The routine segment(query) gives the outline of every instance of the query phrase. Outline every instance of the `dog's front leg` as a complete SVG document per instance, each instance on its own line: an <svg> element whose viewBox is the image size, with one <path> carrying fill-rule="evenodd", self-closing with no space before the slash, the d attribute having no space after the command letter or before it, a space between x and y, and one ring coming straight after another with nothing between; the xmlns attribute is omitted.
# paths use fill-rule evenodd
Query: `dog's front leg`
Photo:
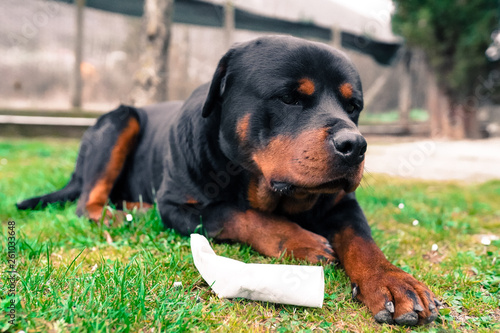
<svg viewBox="0 0 500 333"><path fill-rule="evenodd" d="M248 244L260 253L272 257L279 257L283 255L287 257L292 257L306 260L312 263L316 263L320 261L332 262L334 258L333 252L327 239L319 235L304 229L297 224L289 221L284 218L250 209L245 212L233 211L229 213L221 231L215 238L225 240L232 240Z"/></svg>
<svg viewBox="0 0 500 333"><path fill-rule="evenodd" d="M165 225L187 235L196 231L198 227L202 227L209 236L222 241L234 241L248 244L257 251L265 256L278 257L284 256L307 260L312 263L323 261L330 262L334 260L333 252L330 244L326 238L302 228L298 225L283 218L250 209L243 212L235 207L224 204L209 205L205 207L201 207L194 205L173 206L159 204L160 214Z"/></svg>
<svg viewBox="0 0 500 333"><path fill-rule="evenodd" d="M370 310L378 322L393 323L408 325L413 325L431 322L436 319L437 315L436 305L439 304L434 295L424 284L418 281L412 276L390 263L371 237L370 229L362 211L353 195L349 195L339 202L332 213L332 219L329 224L330 230L328 238L331 242L333 248L351 281L353 290L353 297L363 302Z"/></svg>

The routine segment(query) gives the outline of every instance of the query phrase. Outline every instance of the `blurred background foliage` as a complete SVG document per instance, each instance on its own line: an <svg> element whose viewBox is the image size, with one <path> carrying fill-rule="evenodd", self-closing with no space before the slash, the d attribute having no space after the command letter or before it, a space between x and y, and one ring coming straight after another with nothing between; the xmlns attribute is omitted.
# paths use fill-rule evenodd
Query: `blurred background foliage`
<svg viewBox="0 0 500 333"><path fill-rule="evenodd" d="M394 0L396 10L392 20L395 33L399 34L404 37L409 46L419 48L425 51L432 69L437 73L438 84L457 102L464 102L472 94L479 80L484 79L494 67L498 68L498 64L489 63L485 56L485 51L491 42L490 35L499 24L499 12L500 2L495 0L443 0L439 1L427 0Z"/></svg>

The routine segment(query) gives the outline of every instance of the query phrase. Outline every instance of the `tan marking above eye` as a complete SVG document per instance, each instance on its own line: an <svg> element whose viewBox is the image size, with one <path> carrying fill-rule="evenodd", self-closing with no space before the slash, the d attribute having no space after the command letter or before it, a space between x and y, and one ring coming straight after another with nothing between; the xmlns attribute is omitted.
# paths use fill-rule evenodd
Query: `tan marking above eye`
<svg viewBox="0 0 500 333"><path fill-rule="evenodd" d="M343 83L339 88L341 94L344 98L349 99L352 97L353 89L352 85L349 83Z"/></svg>
<svg viewBox="0 0 500 333"><path fill-rule="evenodd" d="M298 81L299 85L297 91L303 94L310 96L315 92L315 87L314 83L311 79L307 78L303 78Z"/></svg>

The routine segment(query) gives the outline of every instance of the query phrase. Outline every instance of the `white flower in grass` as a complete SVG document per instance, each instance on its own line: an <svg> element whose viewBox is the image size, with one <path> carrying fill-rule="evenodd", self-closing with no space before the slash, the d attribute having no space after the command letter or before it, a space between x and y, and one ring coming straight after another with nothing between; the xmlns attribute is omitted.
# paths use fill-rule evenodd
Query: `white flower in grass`
<svg viewBox="0 0 500 333"><path fill-rule="evenodd" d="M490 245L491 243L491 238L487 236L483 236L481 239L481 244L486 245Z"/></svg>

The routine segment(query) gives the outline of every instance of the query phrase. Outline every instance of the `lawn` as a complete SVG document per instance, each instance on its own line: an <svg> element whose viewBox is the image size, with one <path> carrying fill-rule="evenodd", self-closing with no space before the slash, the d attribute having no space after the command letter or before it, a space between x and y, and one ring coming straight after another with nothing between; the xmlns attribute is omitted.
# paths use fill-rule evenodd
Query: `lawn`
<svg viewBox="0 0 500 333"><path fill-rule="evenodd" d="M390 123L398 123L400 116L400 112L397 110L387 110L389 111L374 113L376 112L362 112L359 119L359 123L363 125L375 124ZM429 116L428 111L421 109L412 109L409 114L410 121L417 122L424 122L429 120Z"/></svg>
<svg viewBox="0 0 500 333"><path fill-rule="evenodd" d="M113 228L99 227L75 215L75 204L69 204L64 207L50 207L40 212L18 212L14 206L15 202L26 197L58 189L68 181L76 156L78 142L74 140L24 140L0 139L0 208L1 236L0 245L1 298L0 331L52 332L167 331L267 331L290 332L304 331L411 332L470 331L488 332L500 330L500 240L494 240L487 246L487 235L500 235L500 181L474 184L401 180L380 175L367 174L357 194L371 224L375 238L391 262L425 282L445 304L435 324L413 328L376 324L365 306L352 300L348 279L339 267L325 266L325 301L322 309L289 306L244 300L223 300L218 298L201 278L194 266L188 240L172 231L164 230L154 210L142 215L133 213L135 219L129 224ZM20 278L16 293L16 323L10 327L6 313L11 300L7 296L8 263L7 253L8 221L15 221L17 268ZM294 263L294 261L265 258L245 245L212 244L216 253L246 262L263 263Z"/></svg>

